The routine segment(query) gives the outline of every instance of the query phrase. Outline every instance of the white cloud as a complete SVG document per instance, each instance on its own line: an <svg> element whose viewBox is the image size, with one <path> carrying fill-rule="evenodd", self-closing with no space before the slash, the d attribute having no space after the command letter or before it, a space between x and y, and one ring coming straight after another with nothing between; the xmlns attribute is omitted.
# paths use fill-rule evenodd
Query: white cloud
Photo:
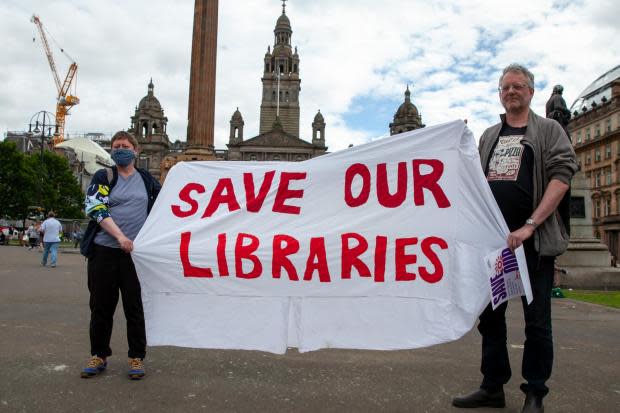
<svg viewBox="0 0 620 413"><path fill-rule="evenodd" d="M413 84L412 100L418 107L427 125L465 117L476 136L502 112L495 89L500 68L516 60L530 64L538 83L547 85L536 92L533 108L541 113L554 83L565 85L565 99L570 103L595 78L618 63L620 30L614 17L620 12L620 5L612 0L586 0L575 2L541 0L512 3L478 0L462 2L444 0L438 1L339 1L317 0L310 2L292 1L286 6L293 30L293 44L299 47L302 80L300 129L302 138L310 139L312 119L319 108L327 121L326 135L330 151L371 140L371 133L346 123L346 113L357 110L366 98L401 100L405 84ZM31 115L42 109L53 110L56 92L34 25L28 19L36 11L51 34L79 62L77 91L81 101L67 122L67 132L112 131L127 128L135 107L146 92L147 82L153 76L155 91L169 120L168 131L171 139L185 139L193 12L193 1L174 2L159 0L90 2L81 0L10 0L0 4L0 34L5 41L0 60L0 81L5 87L0 99L0 131L25 129ZM244 117L246 138L258 133L263 55L273 40L273 28L282 8L277 1L255 0L243 2L220 1L216 101L216 148L226 147L230 116L238 106ZM66 72L69 63L52 44L61 78ZM389 130L384 116L377 116L375 129ZM398 105L380 112L393 114Z"/></svg>

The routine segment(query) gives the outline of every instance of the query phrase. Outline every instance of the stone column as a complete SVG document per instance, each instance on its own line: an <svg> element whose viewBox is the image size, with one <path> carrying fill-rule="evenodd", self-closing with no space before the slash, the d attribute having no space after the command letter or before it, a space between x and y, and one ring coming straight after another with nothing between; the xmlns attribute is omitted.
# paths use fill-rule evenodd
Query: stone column
<svg viewBox="0 0 620 413"><path fill-rule="evenodd" d="M218 10L218 0L195 0L192 47L190 79L187 138L188 148L185 154L193 158L198 156L199 160L214 159L214 123L215 101Z"/></svg>

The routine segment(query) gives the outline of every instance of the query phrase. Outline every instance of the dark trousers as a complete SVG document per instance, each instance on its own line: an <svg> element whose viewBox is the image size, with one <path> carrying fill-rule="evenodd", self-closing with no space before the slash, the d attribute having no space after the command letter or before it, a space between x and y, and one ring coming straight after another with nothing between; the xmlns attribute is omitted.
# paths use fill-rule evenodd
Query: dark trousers
<svg viewBox="0 0 620 413"><path fill-rule="evenodd" d="M88 286L90 293L90 305L91 313L90 330L91 354L104 358L111 355L110 341L113 325L113 318L119 297L119 290L122 297L123 308L127 323L128 357L133 358L145 358L146 344L145 326L140 285L131 256L120 249L101 246L95 244L92 257L88 261Z"/></svg>
<svg viewBox="0 0 620 413"><path fill-rule="evenodd" d="M525 392L531 391L540 396L544 396L549 392L545 383L550 378L553 361L553 349L551 315L551 291L553 284L554 257L538 257L526 248L526 256L528 260L528 268L533 295L533 301L529 306L523 296L522 301L525 323L525 340L522 364L522 376L528 382L521 385L521 389ZM490 390L500 389L511 378L511 371L507 349L507 332L505 314L508 302L493 310L490 303L480 316L478 329L482 336L482 354L481 371L484 377L481 387Z"/></svg>

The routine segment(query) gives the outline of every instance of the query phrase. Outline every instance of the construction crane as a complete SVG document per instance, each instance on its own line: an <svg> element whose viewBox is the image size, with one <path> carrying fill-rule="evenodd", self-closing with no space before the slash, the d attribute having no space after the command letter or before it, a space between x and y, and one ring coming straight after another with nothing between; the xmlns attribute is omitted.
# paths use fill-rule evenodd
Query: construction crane
<svg viewBox="0 0 620 413"><path fill-rule="evenodd" d="M69 114L69 110L80 102L79 98L75 94L75 86L77 82L73 82L76 77L78 66L76 62L61 48L61 52L67 56L72 62L65 77L64 82L60 81L53 55L50 47L41 21L37 15L33 15L31 20L37 27L43 47L45 53L54 78L58 93L56 109L56 119L57 129L54 134L53 141L54 146L60 143L64 140L64 135L65 117ZM73 84L74 88L73 95L68 93Z"/></svg>

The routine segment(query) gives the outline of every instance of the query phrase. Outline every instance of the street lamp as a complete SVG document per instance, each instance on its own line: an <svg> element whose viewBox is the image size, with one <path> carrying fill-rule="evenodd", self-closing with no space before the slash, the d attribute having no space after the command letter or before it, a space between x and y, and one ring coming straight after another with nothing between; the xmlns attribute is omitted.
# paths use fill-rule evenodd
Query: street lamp
<svg viewBox="0 0 620 413"><path fill-rule="evenodd" d="M43 183L44 175L43 173L45 140L51 140L52 136L52 128L57 135L58 131L58 127L55 116L51 113L46 111L39 111L32 116L29 123L29 136L39 137L41 144L40 154L41 166L41 178L39 182L39 207L43 207L42 203L43 195ZM47 137L46 134L46 127L47 129Z"/></svg>
<svg viewBox="0 0 620 413"><path fill-rule="evenodd" d="M55 117L52 113L45 111L39 111L32 116L29 123L29 136L39 137L41 142L41 160L43 163L43 158L45 143L46 139L51 141L52 135L52 129L54 129L54 134L58 134L58 126ZM47 129L47 137L46 134L46 127Z"/></svg>

